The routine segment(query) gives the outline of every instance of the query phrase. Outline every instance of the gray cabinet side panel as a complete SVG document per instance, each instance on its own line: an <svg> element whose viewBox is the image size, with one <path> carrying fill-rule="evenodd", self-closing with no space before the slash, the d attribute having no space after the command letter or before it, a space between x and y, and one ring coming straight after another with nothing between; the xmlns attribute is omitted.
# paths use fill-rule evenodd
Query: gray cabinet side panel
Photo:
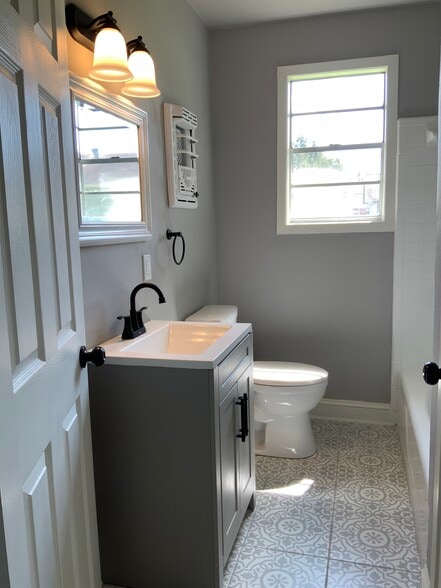
<svg viewBox="0 0 441 588"><path fill-rule="evenodd" d="M216 479L213 434L213 379L211 371L117 366L108 365L98 370L90 369L91 419L102 575L104 582L137 588L154 587L209 588L219 586L219 569L216 521Z"/></svg>

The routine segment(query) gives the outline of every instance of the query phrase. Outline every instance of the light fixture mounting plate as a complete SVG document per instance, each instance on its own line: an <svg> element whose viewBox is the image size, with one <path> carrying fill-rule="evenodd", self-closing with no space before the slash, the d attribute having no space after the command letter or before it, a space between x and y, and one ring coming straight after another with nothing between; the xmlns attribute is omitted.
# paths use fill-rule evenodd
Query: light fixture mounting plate
<svg viewBox="0 0 441 588"><path fill-rule="evenodd" d="M65 11L66 25L69 32L73 39L83 46L93 52L95 39L100 30L105 27L119 29L111 11L101 15L93 19L74 4L70 3L66 5Z"/></svg>

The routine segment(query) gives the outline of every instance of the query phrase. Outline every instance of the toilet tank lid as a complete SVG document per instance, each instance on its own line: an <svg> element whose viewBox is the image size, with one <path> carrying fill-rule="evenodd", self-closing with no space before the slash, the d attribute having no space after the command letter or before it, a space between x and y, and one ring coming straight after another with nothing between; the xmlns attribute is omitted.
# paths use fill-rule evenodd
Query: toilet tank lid
<svg viewBox="0 0 441 588"><path fill-rule="evenodd" d="M328 377L328 372L321 368L311 365L299 363L283 362L267 362L257 361L253 363L253 374L254 382L258 384L271 386L302 386L310 384L315 384L327 381Z"/></svg>
<svg viewBox="0 0 441 588"><path fill-rule="evenodd" d="M186 318L185 321L198 322L219 322L231 324L237 321L238 310L237 306L229 305L206 305Z"/></svg>

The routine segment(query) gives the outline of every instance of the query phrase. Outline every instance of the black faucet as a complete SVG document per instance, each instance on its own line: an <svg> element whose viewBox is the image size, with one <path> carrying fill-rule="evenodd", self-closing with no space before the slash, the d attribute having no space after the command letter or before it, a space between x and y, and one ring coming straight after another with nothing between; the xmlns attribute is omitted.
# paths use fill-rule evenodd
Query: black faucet
<svg viewBox="0 0 441 588"><path fill-rule="evenodd" d="M130 314L125 316L119 316L116 318L124 320L124 327L122 335L122 339L133 339L146 332L146 330L143 322L142 313L147 307L143 307L137 310L135 302L136 295L142 288L149 288L154 290L158 294L159 302L161 304L166 302L165 297L159 287L152 283L143 282L134 287L130 295Z"/></svg>

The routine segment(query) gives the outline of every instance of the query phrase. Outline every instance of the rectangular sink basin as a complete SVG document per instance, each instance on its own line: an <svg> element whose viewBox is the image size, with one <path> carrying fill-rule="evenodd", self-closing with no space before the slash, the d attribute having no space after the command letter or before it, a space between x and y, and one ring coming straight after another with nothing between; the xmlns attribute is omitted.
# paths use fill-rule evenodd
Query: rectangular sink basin
<svg viewBox="0 0 441 588"><path fill-rule="evenodd" d="M122 340L120 335L101 344L106 352L106 363L110 364L132 366L148 366L180 368L211 369L216 367L247 333L251 333L251 325L238 323L230 324L221 323L151 320L145 323L146 333L132 340Z"/></svg>
<svg viewBox="0 0 441 588"><path fill-rule="evenodd" d="M154 332L144 335L120 348L122 353L150 354L193 355L198 355L205 351L215 342L231 329L231 325L215 324L202 325L197 323L175 322L170 322Z"/></svg>

